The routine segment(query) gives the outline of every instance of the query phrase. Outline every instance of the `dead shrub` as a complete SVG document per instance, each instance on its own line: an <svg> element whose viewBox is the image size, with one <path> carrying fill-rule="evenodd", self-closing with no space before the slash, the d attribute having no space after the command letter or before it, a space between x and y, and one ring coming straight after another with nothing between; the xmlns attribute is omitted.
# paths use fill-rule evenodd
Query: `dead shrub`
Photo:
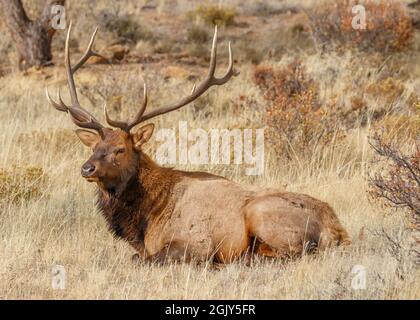
<svg viewBox="0 0 420 320"><path fill-rule="evenodd" d="M397 209L405 209L408 213L411 222L408 227L413 233L413 248L410 249L410 253L414 255L416 263L420 265L420 250L417 248L420 241L419 233L420 229L420 137L417 131L417 136L414 142L414 148L410 151L403 152L399 146L398 148L397 140L388 140L376 131L370 140L370 144L375 151L377 156L374 161L380 166L374 174L369 176L369 195L371 200L379 203L385 207ZM398 247L392 246L391 248L398 249Z"/></svg>
<svg viewBox="0 0 420 320"><path fill-rule="evenodd" d="M315 150L320 150L329 145L335 140L343 137L344 133L340 128L337 114L339 110L335 104L323 105L319 101L317 84L305 72L300 62L296 60L284 68L276 69L269 67L257 67L254 74L254 81L263 93L263 97L268 103L265 119L268 129L266 136L270 144L278 155L289 159L294 158L298 155L313 155ZM318 156L322 156L322 152L317 152Z"/></svg>
<svg viewBox="0 0 420 320"><path fill-rule="evenodd" d="M136 19L131 16L127 14L122 14L118 8L114 10L104 10L99 13L96 18L100 24L104 26L104 28L110 32L114 33L117 37L122 43L135 44L140 40L144 41L155 42L156 38L152 32L144 26L138 23Z"/></svg>
<svg viewBox="0 0 420 320"><path fill-rule="evenodd" d="M413 31L411 19L404 5L398 1L387 1L383 0L377 1L371 0L367 0L357 3L352 0L337 0L332 3L328 0L316 6L307 13L311 26L313 37L318 46L323 50L344 50L350 48L355 48L361 51L374 51L386 54L405 50L410 44L413 35ZM352 7L359 3L365 7L366 17L366 24L364 29L354 29L352 25L352 21L355 15L352 12Z"/></svg>
<svg viewBox="0 0 420 320"><path fill-rule="evenodd" d="M417 138L414 149L410 152L403 152L397 145L396 140L387 141L376 131L370 140L370 144L378 156L375 161L380 164L380 169L373 175L369 177L370 190L369 193L373 200L379 200L386 206L396 208L404 208L408 210L418 223L420 218L420 146L419 135Z"/></svg>
<svg viewBox="0 0 420 320"><path fill-rule="evenodd" d="M365 91L368 95L381 97L385 103L392 103L401 96L405 89L405 87L402 80L396 79L392 77L387 77L383 79L379 79L379 81L370 84L366 87Z"/></svg>

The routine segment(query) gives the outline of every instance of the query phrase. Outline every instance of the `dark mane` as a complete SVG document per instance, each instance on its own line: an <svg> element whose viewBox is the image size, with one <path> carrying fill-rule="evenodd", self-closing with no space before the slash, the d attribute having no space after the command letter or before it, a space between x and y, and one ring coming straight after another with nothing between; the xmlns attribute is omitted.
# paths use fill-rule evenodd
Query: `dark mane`
<svg viewBox="0 0 420 320"><path fill-rule="evenodd" d="M173 187L178 175L173 169L159 167L146 155L140 152L138 168L125 184L122 189L117 192L113 189L106 189L100 186L97 190L97 199L96 203L98 208L105 218L108 223L109 229L115 236L126 240L135 246L136 243L143 243L149 222L155 218L159 218L167 206Z"/></svg>
<svg viewBox="0 0 420 320"><path fill-rule="evenodd" d="M97 190L97 199L96 204L98 208L104 216L108 224L110 230L116 237L123 238L127 238L125 237L144 239L144 231L147 224L146 217L143 210L139 210L142 205L142 199L145 193L144 190L139 183L137 177L133 176L127 184L125 189L121 194L117 194L114 190L103 190L99 188ZM135 217L138 216L143 222L144 227L139 230L139 234L137 236L133 234L126 234L124 227L126 221L131 217Z"/></svg>

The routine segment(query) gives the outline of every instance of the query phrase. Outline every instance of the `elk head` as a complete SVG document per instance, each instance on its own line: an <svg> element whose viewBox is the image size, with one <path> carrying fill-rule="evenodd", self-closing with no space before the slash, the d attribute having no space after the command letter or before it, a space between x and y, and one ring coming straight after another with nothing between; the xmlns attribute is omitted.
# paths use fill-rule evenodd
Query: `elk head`
<svg viewBox="0 0 420 320"><path fill-rule="evenodd" d="M224 76L219 78L215 77L217 37L217 26L214 34L211 52L209 70L207 76L198 86L194 85L191 94L174 103L145 113L147 104L147 91L146 86L144 82L144 98L139 110L133 120L128 122L113 120L109 117L105 104L104 111L107 123L115 129L105 127L92 115L81 106L79 102L73 75L91 56L100 56L92 49L97 30L94 31L86 50L75 65L71 66L69 50L69 40L72 26L70 22L65 44L65 65L68 87L71 98L71 105L66 105L61 98L60 90L57 91L57 100L53 100L46 88L46 95L48 100L56 110L68 113L72 121L82 129L75 130L77 135L83 144L91 148L93 152L91 156L83 165L81 169L82 176L91 182L97 182L107 189L114 189L123 184L138 170L139 158L142 147L150 138L153 132L154 125L150 123L135 130L134 127L143 122L155 117L178 109L188 104L198 98L212 86L225 84L233 76L238 74L233 68L232 50L229 42L229 66Z"/></svg>

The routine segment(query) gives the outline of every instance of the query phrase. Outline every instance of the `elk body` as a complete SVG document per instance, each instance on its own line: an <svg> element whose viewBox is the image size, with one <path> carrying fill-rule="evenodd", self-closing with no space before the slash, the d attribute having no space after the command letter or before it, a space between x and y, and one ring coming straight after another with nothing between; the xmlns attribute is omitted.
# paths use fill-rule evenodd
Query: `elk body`
<svg viewBox="0 0 420 320"><path fill-rule="evenodd" d="M86 180L97 184L97 206L107 221L110 229L116 236L127 241L147 260L162 262L166 259L204 261L211 260L226 263L250 253L270 257L286 257L298 255L313 249L323 249L329 246L349 243L350 239L329 205L307 195L243 186L219 176L202 172L186 172L158 166L142 150L143 146L152 136L154 125L150 123L134 131L135 126L156 116L181 108L197 98L212 86L224 84L234 76L232 53L229 43L229 66L224 76L218 79L214 76L216 61L217 27L214 35L208 75L189 95L178 102L146 113L147 97L146 85L144 85L144 100L132 123L112 120L104 107L107 123L116 129L106 128L79 104L73 74L91 56L96 54L92 50L96 29L86 51L75 65L71 66L69 52L70 23L65 46L65 63L71 106L66 106L58 92L57 100L53 100L46 90L48 100L56 109L68 113L74 123L84 129L77 129L76 133L82 142L94 151L81 169L81 174Z"/></svg>

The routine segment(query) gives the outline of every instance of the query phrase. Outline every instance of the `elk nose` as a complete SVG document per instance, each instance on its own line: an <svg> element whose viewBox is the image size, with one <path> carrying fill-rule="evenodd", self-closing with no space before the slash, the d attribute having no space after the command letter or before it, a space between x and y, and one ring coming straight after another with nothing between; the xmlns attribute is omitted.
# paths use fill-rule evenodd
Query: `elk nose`
<svg viewBox="0 0 420 320"><path fill-rule="evenodd" d="M82 167L81 169L81 173L83 177L88 177L92 175L95 172L96 168L93 164L89 163L85 163Z"/></svg>

